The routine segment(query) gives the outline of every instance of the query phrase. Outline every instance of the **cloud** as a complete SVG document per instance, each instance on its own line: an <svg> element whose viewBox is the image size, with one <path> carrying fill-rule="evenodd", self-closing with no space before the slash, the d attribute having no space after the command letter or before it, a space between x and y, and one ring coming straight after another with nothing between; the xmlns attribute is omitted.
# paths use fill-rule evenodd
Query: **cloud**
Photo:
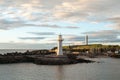
<svg viewBox="0 0 120 80"><path fill-rule="evenodd" d="M81 27L76 26L67 26L66 28L73 29L77 29Z"/></svg>
<svg viewBox="0 0 120 80"><path fill-rule="evenodd" d="M74 22L77 23L81 21L98 22L96 23L107 22L113 22L111 23L116 25L112 28L114 28L114 27L118 29L119 27L120 29L120 24L117 24L120 22L116 21L117 22L113 21L110 21L108 20L109 18L120 17L120 9L119 11L120 5L119 6L120 0L113 0L115 1L111 0L90 0L92 1L88 0L75 0L77 1L72 0L70 1L65 1L61 4L56 6L54 11L53 15L56 19L63 20L70 22Z"/></svg>
<svg viewBox="0 0 120 80"><path fill-rule="evenodd" d="M120 39L118 38L116 39L110 39L109 42L116 42L120 43Z"/></svg>
<svg viewBox="0 0 120 80"><path fill-rule="evenodd" d="M39 26L44 27L56 28L60 28L61 26L48 24L43 24Z"/></svg>
<svg viewBox="0 0 120 80"><path fill-rule="evenodd" d="M114 17L106 19L111 22L113 22L112 26L111 24L110 27L111 27L115 29L120 29L120 16L118 17ZM109 26L108 26L108 27L109 27Z"/></svg>
<svg viewBox="0 0 120 80"><path fill-rule="evenodd" d="M83 36L67 36L65 39L69 41L84 41L85 37Z"/></svg>
<svg viewBox="0 0 120 80"><path fill-rule="evenodd" d="M14 21L8 19L4 20L0 20L0 26L1 24L0 29L7 30L15 28L24 27L40 27L53 28L64 28L75 29L80 27L74 26L62 26L55 24L51 24L43 23L45 24L41 23L37 24L39 23L33 23L35 22L31 23L22 21Z"/></svg>
<svg viewBox="0 0 120 80"><path fill-rule="evenodd" d="M48 24L33 24L29 23L29 24L25 22L19 21L14 21L4 20L0 20L0 26L1 24L0 29L6 30L15 28L24 27L41 27L54 28L61 28L61 26Z"/></svg>
<svg viewBox="0 0 120 80"><path fill-rule="evenodd" d="M3 49L49 49L53 48L56 44L52 43L46 44L47 43L42 44L44 43L39 43L35 44L37 43L32 44L28 43L0 43L0 48ZM41 45L42 45L42 46L41 47Z"/></svg>
<svg viewBox="0 0 120 80"><path fill-rule="evenodd" d="M81 21L98 22L102 22L107 21L111 22L111 21L115 24L117 24L116 26L119 26L119 21L113 20L107 20L111 18L111 19L115 18L120 17L120 9L119 11L120 5L119 6L120 0L90 0L92 1L86 0L50 0L52 1L46 0L16 0L12 1L6 0L1 0L0 3L0 22L5 21L5 23L1 24L4 27L0 27L2 29L7 26L8 29L14 28L19 26L22 27L31 26L29 25L36 27L36 26L43 27L47 27L54 28L59 27L61 26L54 24L56 25L46 24L46 22L53 22L53 23L61 21L68 22L73 22L77 23ZM10 24L6 24L5 25L6 21L12 23ZM34 25L32 24L25 24L30 22L34 23ZM43 23L40 25L41 24L37 24L35 25L36 22ZM74 26L73 24L72 26ZM116 27L118 28L120 27Z"/></svg>
<svg viewBox="0 0 120 80"><path fill-rule="evenodd" d="M34 23L38 21L40 23L46 21L53 20L50 17L49 13L50 13L48 9L46 9L50 7L50 5L50 4L48 5L45 1L41 0L29 0L11 1L10 2L7 0L1 0L0 3L0 25L1 25L0 29L8 29L22 27L30 26L37 27L35 26L40 27L46 27L55 28L60 26L48 24L28 24L26 23L32 22ZM49 6L49 7L45 8L44 8L46 5ZM52 4L51 5L52 7Z"/></svg>
<svg viewBox="0 0 120 80"><path fill-rule="evenodd" d="M53 32L29 32L27 33L38 35L55 35L55 33Z"/></svg>
<svg viewBox="0 0 120 80"><path fill-rule="evenodd" d="M65 43L74 42L78 41L82 41L82 43L85 39L85 36L74 35L70 34L65 34L64 33L63 38L65 41Z"/></svg>
<svg viewBox="0 0 120 80"><path fill-rule="evenodd" d="M38 40L45 39L45 37L21 37L18 39L27 40Z"/></svg>
<svg viewBox="0 0 120 80"><path fill-rule="evenodd" d="M115 42L119 41L119 38L116 36L119 36L120 22L120 4L119 6L120 0L11 0L13 1L7 0L0 0L0 29L4 29L5 30L22 27L35 27L54 28L60 28L77 29L80 27L75 25L80 25L78 24L82 21L87 22L91 22L102 23L100 22L107 23L105 22L112 24L107 26L107 27L111 27L115 29L116 30L111 30L95 31L83 33L84 34L88 34L90 39L93 41L107 41L113 39L111 42ZM75 41L80 41L84 40L84 37L75 35L70 38L70 37L67 39ZM36 39L43 39L45 38L37 37L20 37L20 38L25 40ZM51 35L55 33L42 33L30 32L31 34L40 35ZM70 24L68 23L76 23L74 24ZM62 22L64 23L59 23Z"/></svg>
<svg viewBox="0 0 120 80"><path fill-rule="evenodd" d="M103 30L99 31L95 31L82 33L88 35L89 36L89 40L92 42L120 42L120 39L118 37L120 33L120 31L118 30Z"/></svg>
<svg viewBox="0 0 120 80"><path fill-rule="evenodd" d="M31 37L21 37L17 38L23 41L20 41L20 42L25 43L34 43L37 44L35 43L44 44L56 44L57 42L57 38L49 37L48 36L49 36L46 32L45 34L42 33L38 34L34 34L37 36ZM47 38L46 36L47 35ZM18 43L19 43L19 42L18 42Z"/></svg>

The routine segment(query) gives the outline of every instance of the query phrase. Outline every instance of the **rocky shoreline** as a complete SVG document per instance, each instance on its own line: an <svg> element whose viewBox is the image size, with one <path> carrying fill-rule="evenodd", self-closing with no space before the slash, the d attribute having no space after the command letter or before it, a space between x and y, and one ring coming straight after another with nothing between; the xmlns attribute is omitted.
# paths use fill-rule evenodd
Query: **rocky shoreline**
<svg viewBox="0 0 120 80"><path fill-rule="evenodd" d="M53 57L55 58L51 57L43 57L41 58L37 58L35 61L36 64L49 65L61 65L70 64L83 63L91 63L95 61L87 60L86 60L82 58L71 59L67 57L62 58L60 57Z"/></svg>
<svg viewBox="0 0 120 80"><path fill-rule="evenodd" d="M63 58L59 57L53 57L39 56L33 56L35 57L31 56L0 56L0 64L4 64L17 63L27 63L25 62L29 63L28 62L37 64L48 65L60 65L69 64L84 63L89 63L94 62L94 61L82 59L82 58L71 59L67 57Z"/></svg>
<svg viewBox="0 0 120 80"><path fill-rule="evenodd" d="M19 63L32 63L44 65L62 65L69 64L84 63L91 63L96 61L86 60L86 58L90 58L105 57L120 58L120 54L110 54L106 56L107 55L104 55L100 54L102 55L97 55L92 57L89 55L73 54L74 53L65 54L62 56L56 56L56 53L55 52L51 52L48 50L36 50L32 51L27 51L23 53L19 52L15 52L3 54L0 54L0 64L4 64Z"/></svg>
<svg viewBox="0 0 120 80"><path fill-rule="evenodd" d="M50 53L46 52L46 54L44 51L44 55L39 53L41 51L33 51L31 52L27 51L24 53L16 53L18 52L6 54L2 55L0 55L0 64L4 64L19 63L33 63L43 65L62 65L69 64L84 63L90 63L95 61L87 60L86 60L82 58L77 58L77 55L72 54L60 56L56 56L55 53Z"/></svg>

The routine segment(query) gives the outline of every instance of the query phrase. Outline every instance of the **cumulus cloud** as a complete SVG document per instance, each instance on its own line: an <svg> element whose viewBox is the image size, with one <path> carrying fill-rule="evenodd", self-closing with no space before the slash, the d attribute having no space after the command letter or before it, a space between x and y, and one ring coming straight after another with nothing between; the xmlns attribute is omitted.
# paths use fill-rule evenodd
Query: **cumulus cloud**
<svg viewBox="0 0 120 80"><path fill-rule="evenodd" d="M119 11L120 5L119 6L120 0L90 0L92 1L88 0L50 0L52 1L46 0L15 0L11 1L7 0L1 0L0 3L0 20L3 21L14 22L10 24L15 27L22 26L27 24L26 23L33 21L31 22L35 23L36 21L42 23L48 22L65 21L71 22L73 21L77 23L77 22L84 21L97 22L106 21L110 21L107 19L111 19L110 22L112 21L113 23L118 24L115 26L119 26L119 22L118 19L120 16L120 9ZM51 24L47 24L43 26L52 27ZM4 26L10 26L7 24L5 25L1 24ZM17 20L17 25L15 26L14 25L16 22ZM58 27L58 25L53 25L56 27ZM28 26L30 26L31 25L26 25ZM10 28L12 28L11 25ZM3 29L3 27L0 28ZM32 25L35 26L37 25ZM116 17L116 21L115 19ZM70 26L69 28L71 28Z"/></svg>
<svg viewBox="0 0 120 80"><path fill-rule="evenodd" d="M62 20L71 21L77 22L80 21L98 22L112 22L107 20L107 19L116 17L120 17L120 9L119 11L120 5L119 6L120 0L113 0L115 1L111 0L75 0L77 1L71 0L73 1L65 1L61 4L56 6L53 14L55 18ZM119 22L115 23L116 24ZM114 21L113 22L114 24Z"/></svg>
<svg viewBox="0 0 120 80"><path fill-rule="evenodd" d="M31 21L34 23L37 21L41 22L40 23L44 21L46 21L50 19L49 10L46 8L44 8L46 4L47 3L43 3L46 1L38 0L25 0L15 1L1 0L0 3L1 1L0 6L0 21L1 26L0 28L3 29L8 28L6 29L10 28L8 29L15 27L16 27L16 28L20 26L20 27L31 26L37 27L35 26L45 27L43 26L53 28L58 27L57 25L43 24L42 25L36 24L37 25L33 24L35 25L31 24L25 24L28 23ZM2 22L3 20L4 22L4 23ZM5 23L10 23L8 24Z"/></svg>

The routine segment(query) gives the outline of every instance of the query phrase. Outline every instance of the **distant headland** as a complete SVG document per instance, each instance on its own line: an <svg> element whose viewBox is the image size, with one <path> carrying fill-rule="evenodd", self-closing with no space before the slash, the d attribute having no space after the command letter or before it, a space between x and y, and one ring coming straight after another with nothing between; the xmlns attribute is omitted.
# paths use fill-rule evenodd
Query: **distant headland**
<svg viewBox="0 0 120 80"><path fill-rule="evenodd" d="M94 62L94 61L83 59L86 57L90 58L105 57L120 58L120 46L118 45L106 45L96 44L92 44L90 45L75 45L67 46L63 46L63 56L57 56L56 58L56 55L57 47L55 47L49 50L46 49L40 50L27 51L23 53L19 52L15 52L3 54L0 54L0 64L16 63L31 62L36 64L53 65L60 65L67 64L84 63L89 63Z"/></svg>
<svg viewBox="0 0 120 80"><path fill-rule="evenodd" d="M88 45L88 36L86 36L86 45L76 45L66 46L62 46L62 42L63 40L62 35L58 35L58 46L53 48L49 50L41 50L27 51L23 53L18 52L12 53L3 54L3 56L1 53L0 58L0 64L9 63L15 63L26 62L30 62L38 64L51 65L61 65L68 64L83 63L83 62L85 63L94 62L94 61L83 59L86 57L92 58L103 57L109 57L120 58L120 46L118 45L108 45L94 44Z"/></svg>
<svg viewBox="0 0 120 80"><path fill-rule="evenodd" d="M19 53L17 52L13 53L9 53L2 55L0 55L0 62L1 64L8 63L13 63L28 62L32 62L37 64L52 65L58 65L69 64L73 64L81 62L81 63L84 62L88 62L86 63L90 62L94 62L93 61L87 60L81 58L77 58L77 55L73 54L69 53L71 54L63 54L63 49L62 44L63 38L62 40L62 35L58 35L58 42L57 53L54 49L50 50L41 50L33 51L29 52L31 51L27 51L24 53Z"/></svg>

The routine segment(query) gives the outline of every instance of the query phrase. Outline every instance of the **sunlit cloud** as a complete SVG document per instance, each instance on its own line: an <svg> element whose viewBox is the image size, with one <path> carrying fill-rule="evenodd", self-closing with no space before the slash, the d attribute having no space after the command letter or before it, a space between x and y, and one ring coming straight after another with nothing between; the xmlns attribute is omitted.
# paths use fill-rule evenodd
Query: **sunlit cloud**
<svg viewBox="0 0 120 80"><path fill-rule="evenodd" d="M9 36L7 35L16 29L23 28L27 28L33 27L38 29L39 30L35 30L32 28L34 30L24 29L20 29L21 34L25 34L25 38L23 35L17 35L18 29L17 31L15 31L16 34L11 34L17 36L11 37L12 38L8 40L9 43L9 40L15 42L27 42L31 43L31 41L36 40L40 43L53 43L55 44L57 40L55 39L54 39L58 33L62 33L65 40L67 40L63 43L81 43L81 45L84 41L84 37L86 34L89 35L90 42L105 42L103 41L110 42L114 42L119 43L120 21L120 0L0 0L0 31L2 30L3 32L1 32L1 39L2 37L1 43L3 39L6 39L5 42ZM88 22L89 23L93 23L89 28L85 26L89 26ZM71 36L66 36L67 33L71 34ZM95 29L91 28L95 26ZM102 24L104 25L100 26L98 26ZM5 35L4 37L2 33ZM51 38L48 36L52 36ZM36 41L32 42L35 43L35 42ZM83 25L80 24L82 23Z"/></svg>

